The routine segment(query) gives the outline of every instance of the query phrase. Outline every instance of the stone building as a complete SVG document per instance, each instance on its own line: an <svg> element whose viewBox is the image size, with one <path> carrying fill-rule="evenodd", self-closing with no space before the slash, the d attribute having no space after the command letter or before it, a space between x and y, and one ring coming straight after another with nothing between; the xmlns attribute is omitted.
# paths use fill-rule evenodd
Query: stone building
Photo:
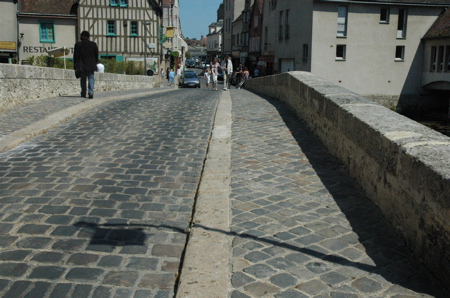
<svg viewBox="0 0 450 298"><path fill-rule="evenodd" d="M207 53L207 62L211 62L215 57L221 56L222 48L222 37L223 19L220 19L215 22L209 25L209 32L207 35L207 49L206 47Z"/></svg>
<svg viewBox="0 0 450 298"><path fill-rule="evenodd" d="M45 1L33 0L22 0L17 3L18 30L20 46L18 49L19 63L29 63L30 59L35 59L40 56L48 56L48 51L56 48L60 48L64 47L69 49L68 58L73 56L73 48L78 36L77 23L77 14L76 5L73 0L49 0ZM2 17L7 15L2 11Z"/></svg>
<svg viewBox="0 0 450 298"><path fill-rule="evenodd" d="M248 65L249 50L250 32L251 18L254 4L255 0L245 0L245 5L240 17L238 17L238 21L240 18L242 22L242 31L237 34L239 38L238 42L239 44L240 52L237 57L239 61L239 64L246 66Z"/></svg>
<svg viewBox="0 0 450 298"><path fill-rule="evenodd" d="M440 115L447 114L447 119L450 119L450 10L447 9L436 21L430 29L425 35L423 39L425 52L423 61L422 86L426 92L430 95L433 104L431 108L432 111L436 111Z"/></svg>
<svg viewBox="0 0 450 298"><path fill-rule="evenodd" d="M163 8L162 31L164 38L163 45L163 50L165 61L165 68L172 66L172 67L176 68L184 66L185 54L188 50L188 46L183 36L181 26L179 14L180 6L179 0L163 0ZM173 56L172 53L176 53L174 52L178 53L178 57Z"/></svg>
<svg viewBox="0 0 450 298"><path fill-rule="evenodd" d="M233 38L233 24L236 20L241 14L244 8L245 4L245 0L223 0L224 16L224 25L222 29L222 53L224 56L227 55L232 56Z"/></svg>
<svg viewBox="0 0 450 298"><path fill-rule="evenodd" d="M263 26L262 25L263 17L262 12L263 14L263 0L255 0L252 11L251 11L249 31L248 61L247 65L252 75L254 74L254 69L259 68L258 64L260 64L261 50L262 30Z"/></svg>
<svg viewBox="0 0 450 298"><path fill-rule="evenodd" d="M308 71L389 107L401 106L405 103L412 102L422 91L422 73L424 50L422 38L446 7L450 5L450 0L427 1L423 0L375 0L361 1L349 0L345 1L323 0L309 1L305 0L287 1L264 0L264 14L262 50L266 69L274 68L267 74L298 70Z"/></svg>

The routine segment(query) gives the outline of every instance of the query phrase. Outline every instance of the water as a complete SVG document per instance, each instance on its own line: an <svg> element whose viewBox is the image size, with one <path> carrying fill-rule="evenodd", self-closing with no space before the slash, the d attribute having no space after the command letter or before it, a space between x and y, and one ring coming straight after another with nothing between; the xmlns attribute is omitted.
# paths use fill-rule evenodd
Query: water
<svg viewBox="0 0 450 298"><path fill-rule="evenodd" d="M439 120L433 119L429 117L422 117L418 118L410 117L410 119L414 120L428 127L445 135L450 137L450 120Z"/></svg>

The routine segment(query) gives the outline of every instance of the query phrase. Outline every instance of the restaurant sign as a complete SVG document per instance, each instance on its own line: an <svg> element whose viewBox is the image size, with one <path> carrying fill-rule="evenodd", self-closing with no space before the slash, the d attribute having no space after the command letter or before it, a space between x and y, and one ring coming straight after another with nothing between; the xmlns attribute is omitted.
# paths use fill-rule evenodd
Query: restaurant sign
<svg viewBox="0 0 450 298"><path fill-rule="evenodd" d="M6 41L0 41L0 50L16 50L16 42Z"/></svg>

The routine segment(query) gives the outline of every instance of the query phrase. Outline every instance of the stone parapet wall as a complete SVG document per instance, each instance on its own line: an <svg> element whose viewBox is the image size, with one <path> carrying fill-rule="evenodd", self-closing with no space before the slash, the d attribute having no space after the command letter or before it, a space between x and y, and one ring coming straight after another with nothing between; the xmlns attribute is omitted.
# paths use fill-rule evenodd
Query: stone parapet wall
<svg viewBox="0 0 450 298"><path fill-rule="evenodd" d="M257 78L246 81L245 88L259 94L278 99L288 104L321 140L331 153L341 161L364 189L368 197L378 205L382 213L403 236L407 244L412 250L445 285L450 289L450 138L390 110L361 96L306 72L291 72L272 76Z"/></svg>
<svg viewBox="0 0 450 298"><path fill-rule="evenodd" d="M8 64L0 64L0 110L14 106L23 103L35 100L63 95L76 94L80 94L80 80L75 78L74 70ZM103 73L95 73L96 82L95 83L95 92L120 90L152 88L159 85L159 76L152 77L144 76Z"/></svg>

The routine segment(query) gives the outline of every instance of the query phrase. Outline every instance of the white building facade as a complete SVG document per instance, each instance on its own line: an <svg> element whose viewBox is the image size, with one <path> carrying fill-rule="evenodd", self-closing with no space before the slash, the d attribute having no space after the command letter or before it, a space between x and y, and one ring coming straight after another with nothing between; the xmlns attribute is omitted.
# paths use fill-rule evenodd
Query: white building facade
<svg viewBox="0 0 450 298"><path fill-rule="evenodd" d="M18 31L17 10L17 0L8 0L4 1L0 1L0 10L1 14L0 21L0 26L3 30L0 30L0 63L11 63L13 59L20 59L17 55L21 40L20 35Z"/></svg>
<svg viewBox="0 0 450 298"><path fill-rule="evenodd" d="M394 3L390 1L341 1L325 0L309 1L305 0L291 1L283 1L265 0L262 49L266 67L273 67L272 74L294 70L309 71L359 94L375 100L388 107L396 106L401 97L415 96L421 93L423 46L421 39L449 3L449 1L436 1L432 4L406 0Z"/></svg>
<svg viewBox="0 0 450 298"><path fill-rule="evenodd" d="M224 14L224 25L222 31L222 51L223 55L229 55L231 58L233 47L233 23L240 15L244 9L245 5L245 0L223 0Z"/></svg>

